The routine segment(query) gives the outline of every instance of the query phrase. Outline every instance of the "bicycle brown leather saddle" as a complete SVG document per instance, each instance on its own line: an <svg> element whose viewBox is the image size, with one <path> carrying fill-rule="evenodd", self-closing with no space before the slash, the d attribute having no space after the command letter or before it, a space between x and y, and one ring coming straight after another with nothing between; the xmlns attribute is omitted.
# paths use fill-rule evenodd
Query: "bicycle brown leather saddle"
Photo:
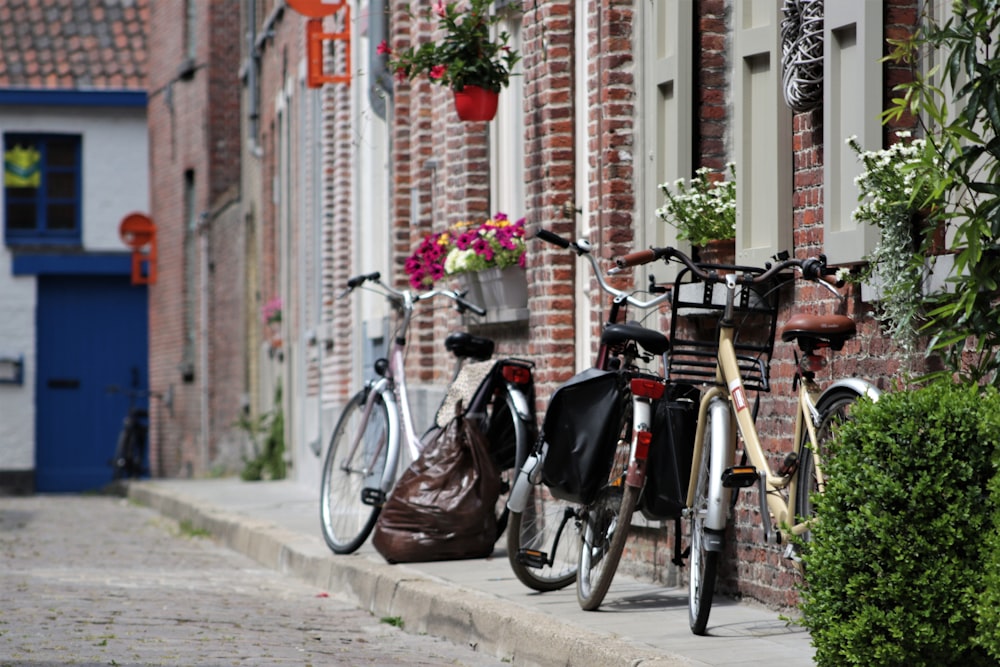
<svg viewBox="0 0 1000 667"><path fill-rule="evenodd" d="M845 342L856 334L856 324L852 318L842 315L817 315L797 313L790 318L783 328L781 334L782 340L786 342L796 340L801 348L806 352L810 352L817 347L828 347L836 351L841 350Z"/></svg>

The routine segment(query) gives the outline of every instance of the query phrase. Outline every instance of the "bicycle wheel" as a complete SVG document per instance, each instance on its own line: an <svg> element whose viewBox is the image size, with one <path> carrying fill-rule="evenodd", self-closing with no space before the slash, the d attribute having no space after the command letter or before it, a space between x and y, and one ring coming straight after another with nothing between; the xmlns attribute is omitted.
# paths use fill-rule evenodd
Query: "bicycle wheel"
<svg viewBox="0 0 1000 667"><path fill-rule="evenodd" d="M553 497L542 484L531 486L524 512L510 512L507 536L508 559L513 572L522 583L533 590L544 592L562 589L575 581L580 547L575 505Z"/></svg>
<svg viewBox="0 0 1000 667"><path fill-rule="evenodd" d="M126 425L119 434L113 459L110 462L113 469L113 481L118 481L128 476L129 456L128 457L130 434L131 430Z"/></svg>
<svg viewBox="0 0 1000 667"><path fill-rule="evenodd" d="M694 462L699 472L697 478L693 504L689 511L690 554L689 567L689 622L692 632L697 635L705 634L714 594L717 573L721 552L707 549L705 521L708 513L710 479L712 475L711 462L712 421L710 412L699 460ZM713 474L721 475L721 471L717 471Z"/></svg>
<svg viewBox="0 0 1000 667"><path fill-rule="evenodd" d="M799 461L795 511L796 521L803 521L812 518L815 513L811 498L814 493L822 492L822 463L827 453L827 445L838 425L848 418L851 406L862 396L857 391L844 387L823 397L817 407L820 418L816 431L817 442L815 452L807 433L804 429L799 449ZM810 538L808 531L802 534L802 539L807 542Z"/></svg>
<svg viewBox="0 0 1000 667"><path fill-rule="evenodd" d="M627 486L625 482L630 448L631 420L630 415L626 420L615 454L608 483L599 493L597 499L582 510L582 523L577 576L577 598L582 609L589 611L598 609L607 593L615 574L624 549L640 489Z"/></svg>
<svg viewBox="0 0 1000 667"><path fill-rule="evenodd" d="M377 488L387 462L389 417L387 407L379 394L363 390L352 397L344 409L333 432L323 468L320 504L321 523L325 541L334 553L345 554L354 552L365 542L372 530L381 509L381 504L362 497L366 488ZM364 420L365 400L374 402L368 420Z"/></svg>

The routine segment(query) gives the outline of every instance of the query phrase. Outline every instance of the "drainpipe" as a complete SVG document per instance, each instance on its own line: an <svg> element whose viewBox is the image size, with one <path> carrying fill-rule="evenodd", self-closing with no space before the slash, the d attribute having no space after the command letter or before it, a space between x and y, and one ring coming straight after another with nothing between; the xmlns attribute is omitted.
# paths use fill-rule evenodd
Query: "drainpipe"
<svg viewBox="0 0 1000 667"><path fill-rule="evenodd" d="M210 405L209 401L211 381L209 361L209 286L210 248L209 239L210 223L208 210L200 214L197 229L199 240L199 252L201 260L199 270L199 325L198 329L199 345L200 388L199 395L200 430L199 455L202 475L208 474L209 462L210 420L209 415Z"/></svg>

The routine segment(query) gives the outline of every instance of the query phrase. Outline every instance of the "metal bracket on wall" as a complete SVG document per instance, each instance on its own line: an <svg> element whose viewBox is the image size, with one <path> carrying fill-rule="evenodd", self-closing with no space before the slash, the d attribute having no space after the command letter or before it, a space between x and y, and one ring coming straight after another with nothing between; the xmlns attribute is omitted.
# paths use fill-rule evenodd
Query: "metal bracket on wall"
<svg viewBox="0 0 1000 667"><path fill-rule="evenodd" d="M337 5L330 5L335 11L344 14L340 22L341 30L334 32L324 32L322 18L310 19L306 25L306 37L308 58L307 85L311 88L318 88L324 84L351 83L351 42L350 9L346 2L342 2ZM328 41L333 42L334 53L345 63L342 73L325 73L324 68L324 44ZM343 47L337 48L341 42Z"/></svg>
<svg viewBox="0 0 1000 667"><path fill-rule="evenodd" d="M22 385L24 373L24 357L22 353L19 355L8 355L0 356L0 384L7 384Z"/></svg>

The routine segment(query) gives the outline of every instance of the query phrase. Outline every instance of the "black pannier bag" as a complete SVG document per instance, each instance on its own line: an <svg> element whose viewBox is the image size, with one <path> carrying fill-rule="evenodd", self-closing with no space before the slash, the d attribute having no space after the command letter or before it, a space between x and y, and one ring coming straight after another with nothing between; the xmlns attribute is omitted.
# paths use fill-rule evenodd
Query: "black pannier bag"
<svg viewBox="0 0 1000 667"><path fill-rule="evenodd" d="M665 394L655 407L653 436L647 466L647 476L640 507L642 514L650 520L672 519L679 517L685 506L690 478L700 396L699 389L693 385L681 383L668 384Z"/></svg>
<svg viewBox="0 0 1000 667"><path fill-rule="evenodd" d="M547 444L541 479L555 497L575 503L590 504L607 481L620 433L628 395L624 388L625 377L618 372L587 369L570 379L553 393L543 421L542 436Z"/></svg>

